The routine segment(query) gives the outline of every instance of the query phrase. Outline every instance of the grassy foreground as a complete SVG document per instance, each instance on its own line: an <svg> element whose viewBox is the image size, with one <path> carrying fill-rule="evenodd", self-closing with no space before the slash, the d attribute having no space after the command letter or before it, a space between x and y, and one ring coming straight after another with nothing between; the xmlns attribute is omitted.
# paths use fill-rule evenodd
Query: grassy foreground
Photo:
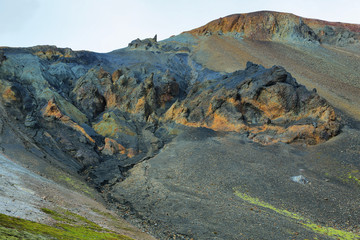
<svg viewBox="0 0 360 240"><path fill-rule="evenodd" d="M42 211L50 215L56 222L55 226L51 226L2 214L0 214L0 238L5 240L18 239L40 240L45 239L58 239L71 240L75 239L110 240L130 240L133 238L118 234L110 230L103 228L95 223L81 216L66 210L63 210L58 212L48 209L43 208Z"/></svg>

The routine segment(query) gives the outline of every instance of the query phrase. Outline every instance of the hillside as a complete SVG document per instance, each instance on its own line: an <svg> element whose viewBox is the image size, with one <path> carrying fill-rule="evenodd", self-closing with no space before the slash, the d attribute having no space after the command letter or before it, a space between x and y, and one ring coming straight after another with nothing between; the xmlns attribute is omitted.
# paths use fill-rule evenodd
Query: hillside
<svg viewBox="0 0 360 240"><path fill-rule="evenodd" d="M334 106L347 112L357 119L360 119L360 114L357 107L360 103L359 94L360 83L359 68L359 25L329 22L319 20L302 18L291 14L272 12L258 12L254 13L233 15L215 20L199 28L189 31L198 43L193 54L197 61L210 69L221 71L231 72L244 67L247 61L252 61L268 67L275 65L283 66L301 83L310 88L315 88Z"/></svg>
<svg viewBox="0 0 360 240"><path fill-rule="evenodd" d="M26 236L46 238L57 237L62 233L70 239L84 233L80 239L92 236L96 239L153 239L152 235L160 239L357 239L360 235L358 197L360 193L360 101L359 50L360 26L301 18L291 14L272 12L258 12L229 16L213 21L206 25L159 42L156 38L136 39L126 48L102 54L52 46L37 46L29 48L0 48L0 145L2 166L0 196L5 204L0 205L1 218L0 235L18 238ZM7 216L18 217L36 222L26 224ZM40 225L46 230L38 231Z"/></svg>

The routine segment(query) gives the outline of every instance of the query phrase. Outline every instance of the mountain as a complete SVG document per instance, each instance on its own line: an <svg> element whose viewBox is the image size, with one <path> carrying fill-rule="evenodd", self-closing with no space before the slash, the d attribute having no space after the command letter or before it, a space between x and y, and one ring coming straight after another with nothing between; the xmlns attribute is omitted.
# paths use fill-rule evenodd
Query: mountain
<svg viewBox="0 0 360 240"><path fill-rule="evenodd" d="M7 169L3 171L2 196L0 234L19 237L29 236L58 237L61 231L71 240L83 231L100 239L153 238L119 219L124 218L141 229L161 239L286 239L290 238L359 239L358 218L360 211L357 200L360 192L358 155L360 151L359 68L359 25L335 23L303 18L291 14L272 12L257 12L227 16L211 22L206 25L159 42L156 37L132 41L127 48L115 50L109 53L98 53L46 46L27 48L0 48L1 137L0 142L2 163ZM31 227L39 223L54 226L61 230L36 231L12 216L39 222L26 222ZM24 202L24 196L37 200ZM63 195L78 202L61 199Z"/></svg>
<svg viewBox="0 0 360 240"><path fill-rule="evenodd" d="M302 18L291 14L272 12L257 12L255 13L233 15L215 20L204 26L188 32L191 39L195 38L197 43L193 53L197 62L210 69L229 72L245 67L247 61L252 61L267 67L278 65L285 67L299 82L311 89L314 88L334 106L345 111L356 119L360 119L360 114L357 107L359 103L359 79L358 75L359 67L359 25L329 22L318 20Z"/></svg>
<svg viewBox="0 0 360 240"><path fill-rule="evenodd" d="M245 14L236 14L215 20L199 28L190 31L188 32L195 35L228 34L254 40L302 43L307 42L322 44L327 44L339 46L352 45L358 45L360 37L360 25L328 22L314 19L303 18L292 14L266 11L262 11Z"/></svg>

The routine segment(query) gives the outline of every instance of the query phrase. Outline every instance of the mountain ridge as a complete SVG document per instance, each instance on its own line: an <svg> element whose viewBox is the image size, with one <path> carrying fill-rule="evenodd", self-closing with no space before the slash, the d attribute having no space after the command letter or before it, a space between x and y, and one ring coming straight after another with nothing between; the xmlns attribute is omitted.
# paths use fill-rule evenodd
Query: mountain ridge
<svg viewBox="0 0 360 240"><path fill-rule="evenodd" d="M330 22L316 19L304 18L293 14L269 11L260 11L246 14L234 14L211 21L203 26L186 32L196 35L203 35L215 33L220 34L235 32L240 33L240 36L254 40L262 40L289 41L293 41L297 42L301 40L306 40L312 42L326 43L339 45L359 43L360 35L360 24L351 24L336 22Z"/></svg>

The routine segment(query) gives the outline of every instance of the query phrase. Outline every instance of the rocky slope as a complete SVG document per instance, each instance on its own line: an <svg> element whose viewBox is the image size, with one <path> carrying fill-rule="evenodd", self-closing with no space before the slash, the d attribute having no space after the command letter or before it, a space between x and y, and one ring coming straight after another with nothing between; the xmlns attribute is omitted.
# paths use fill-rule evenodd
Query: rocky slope
<svg viewBox="0 0 360 240"><path fill-rule="evenodd" d="M143 40L135 40L126 48L103 54L44 46L29 48L0 48L1 146L5 155L56 181L67 185L54 175L54 168L74 176L79 175L92 187L101 192L109 207L134 223L161 238L240 239L263 238L272 231L272 239L285 239L297 232L302 237L314 237L356 239L358 235L356 225L358 214L346 215L358 211L355 195L359 193L358 176L359 163L355 159L359 152L357 122L345 113L347 108L336 109L317 93L317 89L310 90L300 84L285 68L275 64L282 59L274 58L274 64L265 67L250 61L268 64L272 56L254 57L260 49L250 44L276 44L289 50L288 54L309 55L304 49L325 55L329 49L322 46L335 46L350 52L358 43L358 27L353 25L327 23L280 13L261 12L250 14L229 16L212 22L205 26L160 42L155 37ZM250 222L256 222L256 216L247 212L247 206L251 204L267 213L260 221L266 226L258 232L245 222L239 224L239 230L231 229L230 222L239 222L238 215L242 215ZM301 187L288 179L299 172L312 181L315 187ZM340 141L353 132L353 140L345 148L347 155L337 157ZM219 211L225 209L234 212L217 227L217 216L226 219ZM314 214L317 210L310 203L315 201L325 212L333 208L334 214ZM253 55L237 54L245 44ZM353 63L346 67L355 72L359 64ZM335 59L339 64L347 57L341 55ZM323 205L323 198L331 199L331 204ZM219 201L222 195L234 202ZM278 226L278 232L270 223L274 220ZM326 175L331 184L322 182ZM328 63L319 62L321 66L328 67ZM287 61L290 67L296 63ZM318 230L317 223L324 231ZM298 226L299 221L306 223Z"/></svg>
<svg viewBox="0 0 360 240"><path fill-rule="evenodd" d="M340 46L351 44L359 45L360 35L360 25L329 22L313 19L303 18L292 14L277 12L263 11L245 14L236 14L215 20L199 28L189 31L189 33L197 35L228 34L232 34L238 37L242 37L254 40L267 41L293 42L298 43L310 42L313 43L323 43Z"/></svg>
<svg viewBox="0 0 360 240"><path fill-rule="evenodd" d="M120 218L116 216L112 211L107 210L96 192L85 184L79 179L57 169L51 169L57 173L51 176L55 181L45 178L47 170L37 174L25 168L14 162L2 154L0 160L1 167L0 172L1 176L0 180L1 190L0 217L1 221L0 228L0 239L55 239L98 239L155 239L150 236L142 232ZM64 186L58 183L60 180L68 184ZM21 221L19 217L26 220Z"/></svg>
<svg viewBox="0 0 360 240"><path fill-rule="evenodd" d="M334 106L344 111L359 120L360 114L358 107L360 101L358 97L360 93L359 63L359 25L329 22L313 19L308 19L286 13L264 11L246 14L237 14L215 20L199 28L192 30L174 38L174 41L191 42L194 46L192 54L196 61L208 68L217 71L232 72L240 68L244 68L248 60L271 68L274 64L283 66L296 78L298 82L305 85L309 88L314 88Z"/></svg>

